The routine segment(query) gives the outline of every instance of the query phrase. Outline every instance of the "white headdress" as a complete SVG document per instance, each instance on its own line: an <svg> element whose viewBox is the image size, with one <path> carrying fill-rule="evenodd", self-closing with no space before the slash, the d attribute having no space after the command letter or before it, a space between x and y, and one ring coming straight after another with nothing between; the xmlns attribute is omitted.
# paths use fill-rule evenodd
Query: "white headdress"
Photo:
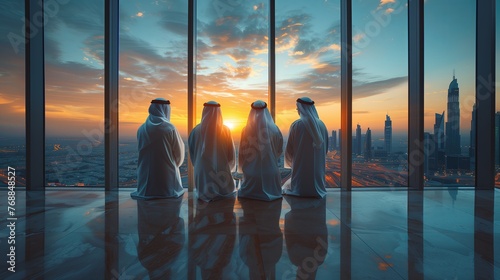
<svg viewBox="0 0 500 280"><path fill-rule="evenodd" d="M305 123L307 130L313 139L313 147L320 149L323 143L323 139L320 128L319 123L318 125L319 118L318 114L314 105L314 101L307 97L302 97L297 100L297 107L300 115L300 119Z"/></svg>
<svg viewBox="0 0 500 280"><path fill-rule="evenodd" d="M145 133L141 133L141 137L139 140L139 150L149 145L151 142L150 136L153 130L162 125L166 123L170 123L170 116L171 110L170 105L170 101L163 98L158 98L153 100L152 99L149 109L149 115L147 118L145 123L141 129L145 129Z"/></svg>

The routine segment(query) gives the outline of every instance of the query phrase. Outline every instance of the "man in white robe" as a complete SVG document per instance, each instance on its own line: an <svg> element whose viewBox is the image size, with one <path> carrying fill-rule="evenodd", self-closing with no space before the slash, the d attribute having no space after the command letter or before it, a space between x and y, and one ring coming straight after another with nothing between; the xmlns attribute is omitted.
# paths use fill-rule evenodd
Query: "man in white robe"
<svg viewBox="0 0 500 280"><path fill-rule="evenodd" d="M229 128L223 125L223 121L220 106L220 104L214 101L210 101L204 104L201 123L196 126L189 135L188 141L190 158L194 167L194 176L196 191L198 198L204 201L210 201L227 197L234 197L236 190L232 173L235 168L235 151L232 137Z"/></svg>
<svg viewBox="0 0 500 280"><path fill-rule="evenodd" d="M282 198L281 179L278 160L283 150L283 138L279 129L275 124L270 114L265 102L259 100L252 103L247 125L243 128L241 136L241 141L238 158L239 168L243 173L243 179L237 196L241 197L269 201Z"/></svg>
<svg viewBox="0 0 500 280"><path fill-rule="evenodd" d="M179 168L184 161L185 149L183 140L175 127L170 121L170 102L162 98L152 100L149 109L149 115L144 124L140 126L137 132L138 145L139 157L138 155L137 182L138 184L137 191L131 193L131 198L142 199L173 198L180 197L184 192L182 185Z"/></svg>
<svg viewBox="0 0 500 280"><path fill-rule="evenodd" d="M326 195L325 182L325 168L328 143L328 133L325 124L320 120L313 101L307 97L298 98L296 104L300 119L293 122L290 128L288 140L285 151L285 161L292 169L291 181L283 186L284 194L307 197L323 197Z"/></svg>

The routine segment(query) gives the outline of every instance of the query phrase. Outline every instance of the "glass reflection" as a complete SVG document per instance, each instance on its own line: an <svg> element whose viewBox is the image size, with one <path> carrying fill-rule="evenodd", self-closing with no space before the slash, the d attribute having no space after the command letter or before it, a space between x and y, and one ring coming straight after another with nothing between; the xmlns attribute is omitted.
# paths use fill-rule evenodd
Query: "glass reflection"
<svg viewBox="0 0 500 280"><path fill-rule="evenodd" d="M238 199L243 209L243 216L239 221L239 253L241 258L248 268L249 272L248 279L276 279L276 265L282 255L283 243L283 235L279 226L279 222L281 213L282 200L281 199L270 202L246 199Z"/></svg>
<svg viewBox="0 0 500 280"><path fill-rule="evenodd" d="M475 190L474 225L474 250L475 254L474 263L474 273L475 279L495 279L494 241L494 217L495 195L494 190Z"/></svg>
<svg viewBox="0 0 500 280"><path fill-rule="evenodd" d="M184 245L185 241L185 235L184 220L180 215L180 209L182 202L182 197L174 199L150 200L137 200L138 224L137 225L139 237L137 248L138 257L141 263L148 271L150 279L171 279L176 271L174 264Z"/></svg>
<svg viewBox="0 0 500 280"><path fill-rule="evenodd" d="M201 270L201 279L229 279L232 274L230 266L231 258L235 246L236 226L236 219L233 211L235 198L230 198L206 203L199 200L197 202L195 216L193 222L189 227L190 237L190 261L193 261Z"/></svg>
<svg viewBox="0 0 500 280"><path fill-rule="evenodd" d="M43 273L45 253L45 221L46 223L45 214L45 193L42 191L33 191L31 192L26 192L26 223L25 246L25 257L26 277L33 279L39 277Z"/></svg>
<svg viewBox="0 0 500 280"><path fill-rule="evenodd" d="M284 196L291 208L290 212L285 215L285 225L284 225L286 245L290 260L297 267L296 274L297 279L315 279L318 268L324 261L327 255L328 245L326 218L326 199L317 199L301 198L290 196Z"/></svg>

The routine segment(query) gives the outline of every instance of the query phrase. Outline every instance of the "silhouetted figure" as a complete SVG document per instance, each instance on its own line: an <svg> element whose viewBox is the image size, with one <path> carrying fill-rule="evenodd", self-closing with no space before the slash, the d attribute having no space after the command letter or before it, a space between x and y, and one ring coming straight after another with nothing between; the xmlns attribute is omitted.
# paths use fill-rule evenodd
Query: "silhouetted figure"
<svg viewBox="0 0 500 280"><path fill-rule="evenodd" d="M242 197L269 201L282 198L280 170L279 171L278 160L283 150L283 138L279 129L275 124L270 114L266 103L260 100L252 103L250 114L249 113L247 124L242 131L238 162L239 169L243 172L243 179L238 193L238 197Z"/></svg>
<svg viewBox="0 0 500 280"><path fill-rule="evenodd" d="M181 251L185 242L185 236L184 221L180 216L180 209L183 198L179 198L166 200L153 200L149 201L141 200L137 200L138 218L138 227L139 241L137 247L138 257L141 263L148 271L150 279L175 279L178 272L178 267L174 266L175 262Z"/></svg>
<svg viewBox="0 0 500 280"><path fill-rule="evenodd" d="M328 133L325 124L320 120L313 101L307 97L298 98L296 104L300 119L293 122L290 128L288 140L285 151L285 161L292 169L292 175L290 180L284 185L283 190L285 194L306 197L323 197L326 195L325 182L325 168L328 143Z"/></svg>
<svg viewBox="0 0 500 280"><path fill-rule="evenodd" d="M204 104L201 123L196 126L189 135L189 152L192 163L194 167L194 179L198 198L204 201L209 201L227 197L233 197L236 191L232 173L235 168L235 150L231 134L229 128L223 125L223 121L220 106L220 104L214 101L210 101Z"/></svg>
<svg viewBox="0 0 500 280"><path fill-rule="evenodd" d="M281 257L283 248L283 236L279 224L282 204L282 200L277 200L270 202L247 199L238 199L243 209L243 216L239 221L239 240L240 257L248 267L249 271L249 279L276 279L276 264Z"/></svg>
<svg viewBox="0 0 500 280"><path fill-rule="evenodd" d="M291 263L297 266L296 275L297 279L315 279L318 268L324 261L327 255L328 249L328 234L326 224L326 198L318 199L306 198L302 198L291 196L285 196L286 200L292 209L285 215L285 223L284 227L287 250Z"/></svg>
<svg viewBox="0 0 500 280"><path fill-rule="evenodd" d="M201 275L202 279L233 279L234 273L229 265L230 264L234 248L236 236L236 218L233 210L235 198L214 201L209 203L198 200L194 222L189 226L190 236L192 236L192 241L189 249L192 260L201 270Z"/></svg>
<svg viewBox="0 0 500 280"><path fill-rule="evenodd" d="M144 124L140 126L137 132L138 145L139 157L138 155L137 182L138 186L136 191L130 194L132 198L139 199L174 198L181 196L184 192L182 185L179 167L183 163L185 151L184 144L180 135L175 127L170 121L170 102L162 98L152 100L149 109L149 115Z"/></svg>

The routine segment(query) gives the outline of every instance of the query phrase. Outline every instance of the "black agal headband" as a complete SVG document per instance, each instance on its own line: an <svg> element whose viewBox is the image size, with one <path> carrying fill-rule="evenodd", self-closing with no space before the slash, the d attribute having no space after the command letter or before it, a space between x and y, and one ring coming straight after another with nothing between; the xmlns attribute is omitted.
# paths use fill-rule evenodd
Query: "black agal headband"
<svg viewBox="0 0 500 280"><path fill-rule="evenodd" d="M254 101L251 105L251 108L259 110L259 109L263 109L267 107L267 103L266 102L262 102L265 104L264 105L263 107L257 107L253 104L255 103Z"/></svg>
<svg viewBox="0 0 500 280"><path fill-rule="evenodd" d="M168 100L152 100L151 103L158 104L170 104L170 101Z"/></svg>
<svg viewBox="0 0 500 280"><path fill-rule="evenodd" d="M311 101L311 102L303 100L299 98L300 99L295 100L298 102L302 104L309 105L314 105L314 101Z"/></svg>
<svg viewBox="0 0 500 280"><path fill-rule="evenodd" d="M220 107L221 105L217 103L217 104L204 103L203 105L206 107Z"/></svg>

